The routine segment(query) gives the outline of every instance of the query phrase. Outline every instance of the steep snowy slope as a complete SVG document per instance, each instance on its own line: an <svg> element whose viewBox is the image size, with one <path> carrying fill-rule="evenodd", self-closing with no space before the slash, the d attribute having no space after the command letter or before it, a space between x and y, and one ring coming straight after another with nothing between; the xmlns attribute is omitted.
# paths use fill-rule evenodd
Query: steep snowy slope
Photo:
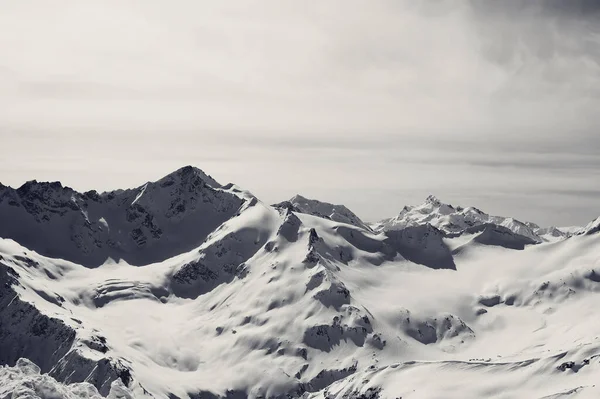
<svg viewBox="0 0 600 399"><path fill-rule="evenodd" d="M451 234L426 222L378 233L355 225L298 211L291 207L271 207L232 185L222 187L193 172L203 183L203 190L239 204L234 213L205 234L199 225L198 244L173 256L133 267L126 253L117 260L111 257L100 265L50 257L9 238L0 240L0 365L0 398L18 391L43 398L108 396L112 398L330 398L523 398L596 397L596 377L600 369L600 322L595 315L600 302L600 233L580 234L560 241L535 245L533 240L493 223L470 226L459 234ZM129 193L134 206L159 182ZM214 224L214 206L190 216L200 224L204 215ZM149 200L144 207L160 214L165 208ZM123 247L123 252L144 252L136 247ZM181 184L176 171L173 186Z"/></svg>
<svg viewBox="0 0 600 399"><path fill-rule="evenodd" d="M567 234L554 227L542 228L535 224L529 222L525 223L512 218L489 215L473 207L462 208L443 203L437 198L430 195L423 204L416 206L405 206L398 216L372 224L373 230L380 231L397 230L416 225L430 224L447 234L460 234L470 228L475 228L486 225L494 225L506 228L514 233L528 238L536 242L552 241L558 238L565 238Z"/></svg>
<svg viewBox="0 0 600 399"><path fill-rule="evenodd" d="M599 217L594 220L584 227L578 230L575 234L581 235L582 234L588 235L593 234L600 232L600 217Z"/></svg>
<svg viewBox="0 0 600 399"><path fill-rule="evenodd" d="M287 207L295 211L329 219L335 221L353 225L370 231L370 227L344 205L337 205L312 199L306 198L300 195L296 195L289 200L273 205L278 208Z"/></svg>

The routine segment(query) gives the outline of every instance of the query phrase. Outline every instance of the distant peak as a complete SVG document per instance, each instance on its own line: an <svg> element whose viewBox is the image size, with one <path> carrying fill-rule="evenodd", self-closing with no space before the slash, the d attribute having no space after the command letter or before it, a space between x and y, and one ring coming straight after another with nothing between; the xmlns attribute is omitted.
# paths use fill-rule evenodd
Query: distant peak
<svg viewBox="0 0 600 399"><path fill-rule="evenodd" d="M215 180L209 175L200 169L190 165L188 165L178 169L159 180L159 182L170 180L177 178L183 180L185 180L196 177L202 180L209 186L215 188L219 188L223 186Z"/></svg>
<svg viewBox="0 0 600 399"><path fill-rule="evenodd" d="M326 206L334 208L347 209L344 205L327 202L316 199L311 199L303 196L299 194L297 194L289 200L290 203L299 205L314 206Z"/></svg>
<svg viewBox="0 0 600 399"><path fill-rule="evenodd" d="M293 196L289 201L293 203L293 202L300 201L306 201L309 199L299 194L297 194Z"/></svg>
<svg viewBox="0 0 600 399"><path fill-rule="evenodd" d="M433 195L429 195L426 199L425 202L433 205L439 206L441 203L441 202L437 197Z"/></svg>
<svg viewBox="0 0 600 399"><path fill-rule="evenodd" d="M68 189L68 187L64 187L61 183L57 181L53 182L39 182L36 180L31 180L26 182L17 189L17 192L21 194L26 193L31 191L48 190L57 190Z"/></svg>
<svg viewBox="0 0 600 399"><path fill-rule="evenodd" d="M276 205L281 206L287 203L291 204L293 206L293 210L298 212L312 215L339 222L353 225L367 230L371 230L360 218L344 205L326 202L315 199L309 199L299 194L295 194L290 200Z"/></svg>
<svg viewBox="0 0 600 399"><path fill-rule="evenodd" d="M63 188L62 184L58 181L50 182L38 182L38 181L34 179L35 180L30 180L24 183L21 187L34 186L38 186L54 188Z"/></svg>

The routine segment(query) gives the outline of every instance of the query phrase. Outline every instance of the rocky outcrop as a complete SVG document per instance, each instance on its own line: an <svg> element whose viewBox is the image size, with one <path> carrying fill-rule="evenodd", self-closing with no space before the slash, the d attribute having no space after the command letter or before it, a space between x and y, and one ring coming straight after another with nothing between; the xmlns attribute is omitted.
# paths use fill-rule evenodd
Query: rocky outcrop
<svg viewBox="0 0 600 399"><path fill-rule="evenodd" d="M171 290L178 296L188 298L195 298L213 289L220 284L229 282L236 277L243 278L247 272L245 262L257 253L265 245L266 237L261 237L253 228L246 228L236 232L232 232L200 249L198 259L183 265L172 275Z"/></svg>
<svg viewBox="0 0 600 399"><path fill-rule="evenodd" d="M31 398L51 398L72 399L101 399L103 395L109 399L134 399L130 392L119 378L110 383L109 389L101 392L92 384L88 382L84 382L68 384L62 383L58 381L50 375L42 373L41 369L35 364L29 360L24 358L19 358L13 367L8 366L0 367L0 397L8 397Z"/></svg>
<svg viewBox="0 0 600 399"><path fill-rule="evenodd" d="M435 317L423 317L419 315L413 315L410 311L406 310L399 320L400 328L409 336L419 342L426 345L434 344L454 338L458 338L462 341L470 340L475 337L473 330L461 319L451 314L442 314Z"/></svg>
<svg viewBox="0 0 600 399"><path fill-rule="evenodd" d="M387 238L384 242L390 247L407 260L435 269L457 269L450 250L443 241L444 235L441 231L428 224L426 225L410 227L400 230L391 230L385 232Z"/></svg>
<svg viewBox="0 0 600 399"><path fill-rule="evenodd" d="M14 365L19 358L26 357L39 366L43 372L49 372L52 368L71 348L75 339L75 331L60 320L46 316L30 303L22 301L13 287L18 285L18 274L12 267L0 262L0 364Z"/></svg>
<svg viewBox="0 0 600 399"><path fill-rule="evenodd" d="M131 381L131 376L127 368L105 356L101 356L96 361L83 355L78 347L82 345L103 354L107 352L105 342L95 346L86 345L85 342L78 343L76 331L61 320L43 314L33 305L22 300L13 288L19 284L17 271L0 261L0 364L11 366L26 362L20 358L26 358L35 365L37 372L47 373L59 382L72 383L88 382L104 396L108 395L115 380L120 379L126 387Z"/></svg>

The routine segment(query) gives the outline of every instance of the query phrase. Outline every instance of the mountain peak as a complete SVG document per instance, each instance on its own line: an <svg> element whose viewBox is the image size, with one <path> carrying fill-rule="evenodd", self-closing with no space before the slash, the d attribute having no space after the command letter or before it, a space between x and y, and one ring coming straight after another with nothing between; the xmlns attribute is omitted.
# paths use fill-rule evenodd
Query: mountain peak
<svg viewBox="0 0 600 399"><path fill-rule="evenodd" d="M425 203L431 204L437 206L441 205L441 201L435 196L434 195L430 195L425 199Z"/></svg>
<svg viewBox="0 0 600 399"><path fill-rule="evenodd" d="M221 185L198 168L187 166L177 170L157 181L147 183L137 188L100 193L93 190L82 194L57 182L46 182L29 181L17 189L3 190L0 194L0 218L4 223L0 224L0 238L10 238L46 256L56 257L96 267L109 259L122 259L131 264L140 264L163 260L178 253L187 251L198 246L213 229L235 215L245 200L231 192L220 190Z"/></svg>
<svg viewBox="0 0 600 399"><path fill-rule="evenodd" d="M49 190L47 189L55 190L68 189L68 187L63 187L60 181L48 182L39 182L35 179L26 182L20 186L16 191L20 193L25 193L34 190Z"/></svg>
<svg viewBox="0 0 600 399"><path fill-rule="evenodd" d="M294 202L298 202L302 201L303 202L307 201L311 201L311 200L305 197L300 194L295 194L289 201L289 202L294 203Z"/></svg>
<svg viewBox="0 0 600 399"><path fill-rule="evenodd" d="M509 217L493 216L472 207L463 208L450 205L442 202L435 195L429 195L423 204L413 207L405 207L396 217L379 222L376 226L376 230L380 231L399 230L409 227L428 223L447 234L456 235L479 226L494 225L503 227L518 235L526 237L537 242L545 241L541 236L545 234L545 230L534 224L528 224ZM561 236L561 232L553 232L557 236Z"/></svg>
<svg viewBox="0 0 600 399"><path fill-rule="evenodd" d="M296 195L286 202L292 205L294 209L301 213L303 213L328 219L338 222L349 224L368 230L372 230L359 217L343 205L338 205L313 199L309 199L299 194Z"/></svg>
<svg viewBox="0 0 600 399"><path fill-rule="evenodd" d="M174 180L183 181L188 181L191 179L199 179L205 182L209 186L213 188L219 188L223 186L215 180L209 175L200 169L190 165L186 166L182 167L160 179L156 183L171 185L176 181Z"/></svg>
<svg viewBox="0 0 600 399"><path fill-rule="evenodd" d="M175 173L182 176L193 174L195 174L199 172L203 174L205 173L200 169L196 167L190 165L186 165L178 169L173 173Z"/></svg>

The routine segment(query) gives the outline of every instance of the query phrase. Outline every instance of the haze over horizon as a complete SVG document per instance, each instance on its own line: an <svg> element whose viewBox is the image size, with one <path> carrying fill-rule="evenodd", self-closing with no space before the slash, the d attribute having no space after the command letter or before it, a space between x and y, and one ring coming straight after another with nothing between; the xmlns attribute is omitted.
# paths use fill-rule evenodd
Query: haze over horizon
<svg viewBox="0 0 600 399"><path fill-rule="evenodd" d="M480 208L487 212L550 225L583 225L598 216L600 166L597 110L600 106L600 3L581 0L482 2L472 1L330 2L311 5L293 2L233 3L223 4L183 1L176 6L166 1L108 1L97 4L63 1L50 4L34 0L5 4L0 19L0 136L8 149L0 160L0 183L17 186L30 179L59 181L78 190L107 190L138 186L190 163L224 183L233 182L272 204L298 194L334 203L343 203L367 221L396 215L406 204L418 204L430 193L449 203Z"/></svg>

